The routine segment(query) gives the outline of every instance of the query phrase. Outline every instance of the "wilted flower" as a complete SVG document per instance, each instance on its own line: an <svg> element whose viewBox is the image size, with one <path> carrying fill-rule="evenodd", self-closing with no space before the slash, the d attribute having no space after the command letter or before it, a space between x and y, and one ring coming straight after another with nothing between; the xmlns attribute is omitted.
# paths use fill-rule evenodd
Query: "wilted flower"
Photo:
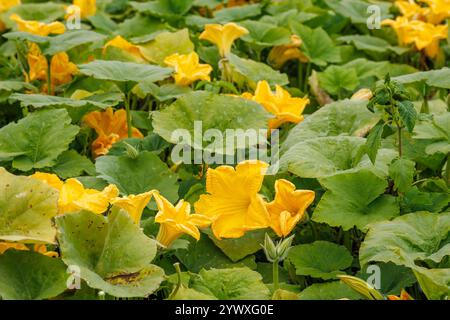
<svg viewBox="0 0 450 320"><path fill-rule="evenodd" d="M211 66L207 64L199 64L199 56L194 52L188 53L190 54L183 55L176 53L169 56L165 58L164 63L174 68L175 72L174 78L177 85L186 86L198 80L210 81L210 74L212 70Z"/></svg>
<svg viewBox="0 0 450 320"><path fill-rule="evenodd" d="M275 183L275 188L276 194L274 200L266 205L267 211L269 212L271 221L270 227L274 230L279 237L285 237L289 235L297 223L305 218L305 212L308 206L314 201L315 195L314 191L308 190L296 190L294 184L287 180L283 179L278 179Z"/></svg>
<svg viewBox="0 0 450 320"><path fill-rule="evenodd" d="M273 67L278 69L282 67L287 61L292 60L299 60L300 62L307 63L309 60L299 49L303 41L296 35L292 35L290 39L291 39L291 43L273 47L269 53L268 61Z"/></svg>
<svg viewBox="0 0 450 320"><path fill-rule="evenodd" d="M263 200L258 193L262 185L265 171L269 165L261 161L245 161L240 163L234 168L230 166L220 166L215 169L208 168L206 179L206 190L208 194L199 196L201 197L195 204L195 212L212 218L212 230L216 238L238 238L244 235L248 231L268 227L270 223L270 219Z"/></svg>
<svg viewBox="0 0 450 320"><path fill-rule="evenodd" d="M104 111L97 111L91 112L84 117L83 120L87 125L95 130L98 136L92 143L92 150L95 157L106 154L114 143L120 140L128 137L128 128L126 118L126 110L120 109L114 112L112 108L108 108ZM142 134L138 129L133 127L132 130L132 136L136 138L143 138Z"/></svg>
<svg viewBox="0 0 450 320"><path fill-rule="evenodd" d="M213 43L218 47L220 55L223 57L225 57L230 53L232 45L236 39L248 33L247 29L238 25L235 23L228 23L224 25L216 24L206 24L205 29L199 36L200 39L207 40Z"/></svg>
<svg viewBox="0 0 450 320"><path fill-rule="evenodd" d="M166 247L169 247L173 241L183 234L187 234L198 240L200 239L200 232L198 228L206 227L211 223L211 219L203 215L197 214L190 214L190 204L181 199L175 207L166 199L157 192L153 193L159 210L154 220L161 225L157 236L157 241Z"/></svg>
<svg viewBox="0 0 450 320"><path fill-rule="evenodd" d="M10 17L11 20L15 21L20 31L27 32L36 35L43 36L47 36L50 34L61 34L65 32L65 25L60 22L52 22L47 24L43 22L22 19L19 15L13 13Z"/></svg>
<svg viewBox="0 0 450 320"><path fill-rule="evenodd" d="M401 296L389 295L388 294L387 299L390 300L415 300L405 291L407 290L402 289L400 295Z"/></svg>
<svg viewBox="0 0 450 320"><path fill-rule="evenodd" d="M108 47L115 47L120 49L130 54L136 58L140 59L144 59L144 58L139 47L131 43L119 35L117 36L106 43L103 48L103 53L105 53Z"/></svg>
<svg viewBox="0 0 450 320"><path fill-rule="evenodd" d="M371 90L366 88L362 88L364 89L361 89L352 95L351 100L370 100L373 96L373 94Z"/></svg>
<svg viewBox="0 0 450 320"><path fill-rule="evenodd" d="M119 197L114 198L111 200L111 204L124 210L128 212L128 213L136 224L139 225L144 208L145 208L153 195L154 191L150 191L136 195L127 195L129 196L119 198Z"/></svg>

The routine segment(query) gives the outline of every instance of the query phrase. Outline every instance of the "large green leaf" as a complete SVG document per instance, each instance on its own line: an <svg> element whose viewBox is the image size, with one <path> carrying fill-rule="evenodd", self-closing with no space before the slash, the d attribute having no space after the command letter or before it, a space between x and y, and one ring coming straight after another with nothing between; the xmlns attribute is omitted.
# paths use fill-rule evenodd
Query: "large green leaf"
<svg viewBox="0 0 450 320"><path fill-rule="evenodd" d="M38 253L27 251L9 250L0 256L0 296L6 300L32 300L52 298L60 294L66 290L66 280L68 276L65 264L59 259L54 259Z"/></svg>
<svg viewBox="0 0 450 320"><path fill-rule="evenodd" d="M175 201L178 197L177 192L177 175L170 171L166 164L160 160L158 156L153 153L147 151L143 151L134 159L125 155L121 156L104 156L97 159L96 164L96 170L101 178L112 184L115 184L123 195L133 194L137 194L149 191L155 189L159 190L161 194L171 201Z"/></svg>
<svg viewBox="0 0 450 320"><path fill-rule="evenodd" d="M428 299L433 300L448 300L450 293L450 268L440 269L429 269L417 267L413 270L421 288L425 294Z"/></svg>
<svg viewBox="0 0 450 320"><path fill-rule="evenodd" d="M44 110L31 113L27 116L16 123L11 123L0 129L0 161L9 161L13 160L13 167L22 171L27 171L33 168L41 168L51 166L55 163L56 158L67 149L69 144L74 138L79 131L79 127L71 124L71 120L66 110L62 109L56 110Z"/></svg>
<svg viewBox="0 0 450 320"><path fill-rule="evenodd" d="M271 24L251 20L240 22L240 25L246 28L250 32L241 39L251 44L256 45L260 47L268 47L286 44L290 43L290 32L288 29Z"/></svg>
<svg viewBox="0 0 450 320"><path fill-rule="evenodd" d="M359 84L358 76L355 70L350 68L346 68L342 66L329 66L324 72L318 73L319 82L321 87L322 88L331 94L337 95L339 96L347 91L353 91Z"/></svg>
<svg viewBox="0 0 450 320"><path fill-rule="evenodd" d="M361 50L378 53L383 53L388 51L393 52L400 55L410 50L409 49L390 45L386 40L379 38L367 35L354 35L350 36L343 36L337 39L347 43L353 43L357 50Z"/></svg>
<svg viewBox="0 0 450 320"><path fill-rule="evenodd" d="M19 6L16 6L4 13L4 18L8 17L15 13L25 20L34 20L43 21L48 23L63 17L65 13L65 9L63 4L50 2L44 3L24 3ZM16 23L11 20L7 19L1 19L6 23L8 27L12 27Z"/></svg>
<svg viewBox="0 0 450 320"><path fill-rule="evenodd" d="M325 280L332 279L341 274L346 274L342 270L346 269L350 267L353 259L349 251L345 247L330 242L322 241L317 241L313 243L297 245L291 248L287 258L290 263L294 265L297 275L312 276L310 277L325 279Z"/></svg>
<svg viewBox="0 0 450 320"><path fill-rule="evenodd" d="M190 287L198 291L215 297L220 300L265 300L269 299L269 289L263 284L261 275L258 273L247 268L241 268L217 269L201 270L199 274L191 279Z"/></svg>
<svg viewBox="0 0 450 320"><path fill-rule="evenodd" d="M45 183L25 176L16 176L7 172L4 168L0 167L0 239L8 241L41 242L54 243L56 231L53 226L51 220L57 213L57 208L58 194L57 190L49 186Z"/></svg>
<svg viewBox="0 0 450 320"><path fill-rule="evenodd" d="M335 300L342 299L359 300L361 296L340 281L333 281L331 282L321 283L317 283L313 284L302 291L299 295L299 300Z"/></svg>
<svg viewBox="0 0 450 320"><path fill-rule="evenodd" d="M311 115L307 116L304 121L301 122L292 129L290 131L287 138L282 145L282 151L288 150L297 143L309 139L320 137L341 136L339 135L350 136L364 136L377 122L379 117L367 110L366 106L367 102L361 101L344 100L342 101L334 102L323 107Z"/></svg>
<svg viewBox="0 0 450 320"><path fill-rule="evenodd" d="M353 172L363 168L369 168L375 170L383 175L387 175L388 171L388 166L396 156L396 151L389 149L383 149L379 150L377 159L374 166L367 155L364 155L365 145L365 139L356 137L340 136L335 137L327 137L312 139L297 143L281 156L280 161L280 169L284 171L288 171L300 177L313 178L327 177L338 173Z"/></svg>
<svg viewBox="0 0 450 320"><path fill-rule="evenodd" d="M86 64L78 65L80 73L97 79L121 82L132 82L149 81L154 82L162 80L170 76L173 71L171 68L165 68L153 65L145 64L140 64L129 62L96 60Z"/></svg>
<svg viewBox="0 0 450 320"><path fill-rule="evenodd" d="M209 92L201 91L196 91L185 95L181 97L175 102L163 110L152 113L154 132L158 134L166 140L172 143L183 143L196 149L202 149L223 154L227 152L232 151L237 147L229 148L233 150L226 150L227 145L226 138L230 139L234 136L241 138L244 133L225 131L230 129L253 130L260 142L265 138L257 130L266 128L269 115L259 104L243 98L224 95L220 95ZM203 133L210 129L215 131L210 131L214 136L202 141ZM254 146L257 141L250 141L248 146ZM181 136L186 136L183 141L179 141ZM221 135L218 139L214 135Z"/></svg>
<svg viewBox="0 0 450 320"><path fill-rule="evenodd" d="M443 69L420 72L410 74L392 78L392 80L398 82L402 84L409 84L419 82L424 82L429 86L441 88L450 89L450 68L443 68Z"/></svg>
<svg viewBox="0 0 450 320"><path fill-rule="evenodd" d="M64 152L57 158L56 163L51 169L61 178L65 179L75 177L81 175L85 172L91 175L95 175L96 173L94 164L85 156L81 155L74 150L69 150Z"/></svg>
<svg viewBox="0 0 450 320"><path fill-rule="evenodd" d="M157 289L164 278L164 271L151 263L156 253L156 242L144 235L140 229L124 211L115 210L107 217L89 212L82 212L63 215L57 218L58 234L62 258L67 265L74 265L80 267L80 276L91 287L100 289L111 295L119 297L144 297L149 295Z"/></svg>
<svg viewBox="0 0 450 320"><path fill-rule="evenodd" d="M51 96L42 94L26 94L16 93L11 95L9 99L13 101L19 101L22 106L25 107L43 108L46 107L65 107L74 108L89 107L105 109L111 105L87 99L79 100L68 98L55 96Z"/></svg>
<svg viewBox="0 0 450 320"><path fill-rule="evenodd" d="M326 32L321 28L312 29L296 21L291 21L290 25L292 32L298 35L302 40L301 50L310 60L314 64L321 66L325 66L329 63L339 62L341 60L339 48L333 43L333 41Z"/></svg>
<svg viewBox="0 0 450 320"><path fill-rule="evenodd" d="M156 17L168 18L172 18L174 19L179 18L185 14L189 11L193 4L194 0L157 0L155 1L141 2L137 2L131 1L130 3L134 8L140 12L146 13Z"/></svg>
<svg viewBox="0 0 450 320"><path fill-rule="evenodd" d="M259 81L265 80L272 86L278 85L282 86L288 84L288 78L286 74L282 73L273 69L266 64L249 59L241 58L233 54L229 54L228 57L232 72L231 73L234 81L241 84L246 84L254 89Z"/></svg>
<svg viewBox="0 0 450 320"><path fill-rule="evenodd" d="M335 12L345 17L350 19L352 23L357 24L366 24L370 15L368 11L369 4L365 1L359 0L325 0L325 3ZM392 17L389 14L390 3L376 2L376 6L380 9L381 13L380 19L382 20Z"/></svg>
<svg viewBox="0 0 450 320"><path fill-rule="evenodd" d="M362 230L366 230L369 224L389 219L399 215L399 207L394 197L383 194L388 185L387 181L383 178L377 175L368 169L361 169L360 171L338 174L330 177L318 179L322 186L327 190L321 199L313 214L313 221L326 223L332 226L340 226L345 230L349 230L355 226Z"/></svg>
<svg viewBox="0 0 450 320"><path fill-rule="evenodd" d="M419 139L430 140L430 142L427 146L425 150L426 154L432 154L439 153L448 154L450 151L450 113L449 112L439 115L433 115L433 119L428 119L420 121L414 128L414 138Z"/></svg>
<svg viewBox="0 0 450 320"><path fill-rule="evenodd" d="M155 36L153 40L148 43L140 45L139 47L142 54L146 59L152 62L160 65L164 65L164 59L168 56L175 53L182 54L187 54L191 53L194 49L194 44L191 42L188 29L184 29L174 32L162 32Z"/></svg>
<svg viewBox="0 0 450 320"><path fill-rule="evenodd" d="M42 54L51 55L55 55L56 53L69 51L70 50L81 45L89 43L94 43L103 41L107 37L104 35L93 31L85 30L74 30L72 31L67 31L60 35L50 38L49 44L47 48L46 47Z"/></svg>

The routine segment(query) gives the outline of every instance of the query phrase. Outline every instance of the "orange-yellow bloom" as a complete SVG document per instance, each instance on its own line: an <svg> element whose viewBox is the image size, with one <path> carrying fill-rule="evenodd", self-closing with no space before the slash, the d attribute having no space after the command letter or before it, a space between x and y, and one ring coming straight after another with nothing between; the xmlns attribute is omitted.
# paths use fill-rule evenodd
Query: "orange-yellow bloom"
<svg viewBox="0 0 450 320"><path fill-rule="evenodd" d="M5 242L0 242L0 255L7 251L9 249L13 249L17 250L28 251L29 249L26 245L21 243ZM58 257L58 253L53 251L48 251L46 245L44 244L35 244L33 248L33 252L37 252L50 257Z"/></svg>
<svg viewBox="0 0 450 320"><path fill-rule="evenodd" d="M117 36L106 43L103 48L103 54L105 54L108 47L115 47L120 49L126 52L139 59L145 60L143 59L145 59L141 52L140 48L137 46L131 43L119 35Z"/></svg>
<svg viewBox="0 0 450 320"><path fill-rule="evenodd" d="M157 241L166 247L170 246L172 242L183 234L187 234L198 240L200 239L200 232L198 228L206 227L211 223L211 219L203 215L197 214L190 214L190 204L181 199L175 207L166 199L157 192L153 193L159 210L154 220L161 225L157 236Z"/></svg>
<svg viewBox="0 0 450 320"><path fill-rule="evenodd" d="M27 32L36 35L43 36L47 36L50 34L61 34L65 32L65 25L60 22L52 22L47 24L42 22L36 21L30 21L22 19L19 15L13 13L10 17L11 20L15 21L20 31Z"/></svg>
<svg viewBox="0 0 450 320"><path fill-rule="evenodd" d="M73 16L73 15L78 13L79 12L81 20L82 19L84 19L88 17L92 16L96 14L96 0L73 0L73 4L72 5L67 7L66 10L67 16L65 17Z"/></svg>
<svg viewBox="0 0 450 320"><path fill-rule="evenodd" d="M269 53L268 60L269 64L278 69L282 67L287 61L292 60L297 60L306 64L309 60L299 49L303 41L296 35L291 35L291 41L289 44L281 45L273 47Z"/></svg>
<svg viewBox="0 0 450 320"><path fill-rule="evenodd" d="M247 29L238 25L234 23L228 23L224 25L216 24L206 24L205 29L199 36L200 39L207 40L217 46L222 57L226 57L230 53L232 45L236 39L248 33Z"/></svg>
<svg viewBox="0 0 450 320"><path fill-rule="evenodd" d="M210 217L213 221L212 226L212 230L216 238L238 238L244 235L247 231L264 228L270 226L270 218L262 198L258 193L261 187L268 165L261 161L245 161L240 163L234 168L230 166L220 166L215 169L208 168L206 179L206 190L208 194L201 195L199 200L195 204L195 212Z"/></svg>
<svg viewBox="0 0 450 320"><path fill-rule="evenodd" d="M128 212L128 213L136 224L139 225L143 211L149 202L154 192L155 191L150 191L136 195L129 195L125 197L116 197L111 200L111 204Z"/></svg>
<svg viewBox="0 0 450 320"><path fill-rule="evenodd" d="M62 214L70 212L75 212L81 210L87 210L95 213L100 214L106 211L112 199L118 196L119 192L115 185L109 185L101 191L93 189L85 189L81 182L74 178L70 178L63 182L55 175L41 172L37 172L29 177L40 180L59 190L58 209L59 214Z"/></svg>
<svg viewBox="0 0 450 320"><path fill-rule="evenodd" d="M428 6L426 15L427 19L427 21L434 24L438 24L442 22L446 19L450 17L450 1L448 0L419 0L422 2L426 3Z"/></svg>
<svg viewBox="0 0 450 320"><path fill-rule="evenodd" d="M1 14L16 6L21 4L21 1L19 0L1 0L0 3L0 14ZM3 32L6 28L5 24L0 19L0 32Z"/></svg>
<svg viewBox="0 0 450 320"><path fill-rule="evenodd" d="M40 80L45 81L47 80L48 64L46 57L42 54L40 49L38 45L34 43L30 43L28 52L27 56L27 60L29 68L29 72L28 79L29 81Z"/></svg>
<svg viewBox="0 0 450 320"><path fill-rule="evenodd" d="M78 70L77 66L74 63L70 62L68 55L64 52L61 52L54 55L51 60L51 82L52 86L56 86L68 83L72 81L72 77Z"/></svg>
<svg viewBox="0 0 450 320"><path fill-rule="evenodd" d="M297 223L305 218L305 212L308 206L314 201L315 195L314 191L308 190L296 190L294 184L284 179L280 179L275 182L275 188L276 194L274 200L266 205L267 210L269 213L271 221L270 227L274 230L279 237L285 237L289 235Z"/></svg>
<svg viewBox="0 0 450 320"><path fill-rule="evenodd" d="M416 3L409 1L403 0L401 1L396 1L395 4L399 9L402 15L406 18L412 20L419 20L424 19L424 18L427 13L427 9L422 7Z"/></svg>
<svg viewBox="0 0 450 320"><path fill-rule="evenodd" d="M258 81L257 87L253 96L248 93L241 95L245 98L253 100L260 104L269 112L276 117L273 119L269 120L269 129L275 129L287 122L298 123L304 119L302 113L306 106L310 102L307 97L301 98L292 98L288 91L285 90L277 84L275 94L271 89L267 81Z"/></svg>
<svg viewBox="0 0 450 320"><path fill-rule="evenodd" d="M174 78L177 85L186 86L198 80L210 81L210 74L212 70L211 66L207 64L199 64L199 56L194 52L185 55L176 53L169 56L165 58L164 63L169 66L173 67L175 69L175 73Z"/></svg>
<svg viewBox="0 0 450 320"><path fill-rule="evenodd" d="M401 296L389 295L387 296L388 300L415 300L403 289L402 288L400 295Z"/></svg>
<svg viewBox="0 0 450 320"><path fill-rule="evenodd" d="M128 128L126 118L126 110L121 109L114 112L112 108L107 108L104 112L97 111L91 112L85 116L83 120L87 125L95 130L98 136L92 144L92 150L95 157L106 154L114 143L120 140L128 137ZM142 134L137 128L132 128L132 136L138 138L143 138Z"/></svg>

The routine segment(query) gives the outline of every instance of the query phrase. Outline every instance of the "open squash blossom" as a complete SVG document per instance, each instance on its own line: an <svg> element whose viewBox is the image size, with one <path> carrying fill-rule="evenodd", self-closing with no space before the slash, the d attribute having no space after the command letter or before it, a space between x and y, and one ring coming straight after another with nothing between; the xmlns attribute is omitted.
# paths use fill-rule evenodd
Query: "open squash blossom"
<svg viewBox="0 0 450 320"><path fill-rule="evenodd" d="M0 255L7 251L8 249L12 249L25 251L29 251L29 249L26 245L21 243L5 242L0 242ZM44 244L35 244L33 248L34 253L35 252L40 253L49 257L58 257L58 253L54 251L48 251L46 245Z"/></svg>
<svg viewBox="0 0 450 320"><path fill-rule="evenodd" d="M54 55L51 60L51 82L52 86L56 86L68 83L72 81L72 77L78 70L77 66L69 60L69 56L65 52L61 52Z"/></svg>
<svg viewBox="0 0 450 320"><path fill-rule="evenodd" d="M195 204L195 212L209 217L213 220L212 227L212 231L217 239L226 238L238 238L243 236L247 231L265 228L270 225L270 218L262 198L258 193L261 187L268 164L261 161L245 161L240 163L234 168L230 166L220 166L215 169L208 168L206 179L206 190L208 194L201 195L199 199Z"/></svg>
<svg viewBox="0 0 450 320"><path fill-rule="evenodd" d="M205 24L205 30L200 34L199 39L207 40L217 46L219 50L221 57L226 57L230 53L232 45L234 41L244 35L249 33L247 29L238 25L234 23L228 23L224 25L216 24Z"/></svg>
<svg viewBox="0 0 450 320"><path fill-rule="evenodd" d="M192 52L185 55L176 53L169 56L165 58L164 63L169 66L173 67L175 69L175 73L174 78L177 85L186 86L198 80L210 81L210 77L209 75L212 71L212 67L207 64L199 64L199 57L196 52Z"/></svg>
<svg viewBox="0 0 450 320"><path fill-rule="evenodd" d="M43 22L22 19L19 15L13 13L10 17L11 20L15 21L18 27L19 31L27 32L36 35L43 36L47 36L50 34L61 34L65 32L65 25L60 22L52 22L47 24Z"/></svg>
<svg viewBox="0 0 450 320"><path fill-rule="evenodd" d="M154 196L159 210L154 221L160 224L160 228L156 240L165 247L169 247L173 241L183 234L187 234L198 240L200 239L200 232L198 228L206 227L211 224L211 219L203 215L190 213L191 208L189 203L181 199L175 207L166 199L157 192L154 192Z"/></svg>
<svg viewBox="0 0 450 320"><path fill-rule="evenodd" d="M388 294L387 299L390 300L415 300L405 291L407 290L402 289L400 295L401 296L389 295Z"/></svg>
<svg viewBox="0 0 450 320"><path fill-rule="evenodd" d="M112 108L108 108L104 111L97 111L91 112L84 117L83 120L87 125L95 130L98 136L92 143L92 152L95 157L106 154L115 142L128 137L128 129L126 119L126 110L120 109L114 112ZM136 128L132 128L132 136L136 138L143 138L142 133Z"/></svg>
<svg viewBox="0 0 450 320"><path fill-rule="evenodd" d="M305 212L308 206L314 201L315 195L314 191L308 190L296 190L294 184L287 180L283 179L280 179L275 182L275 188L276 194L274 200L266 205L267 210L269 213L271 221L270 227L274 230L279 237L285 237L289 235L297 223L301 221L305 218Z"/></svg>
<svg viewBox="0 0 450 320"><path fill-rule="evenodd" d="M73 4L72 5L67 7L66 10L66 20L68 17L72 17L79 12L81 20L86 18L92 16L96 14L96 0L73 0Z"/></svg>
<svg viewBox="0 0 450 320"><path fill-rule="evenodd" d="M27 55L27 59L29 70L28 81L40 80L45 81L47 80L48 64L46 57L42 54L40 49L38 45L34 43L30 43L29 48Z"/></svg>
<svg viewBox="0 0 450 320"><path fill-rule="evenodd" d="M70 212L75 212L81 210L87 210L95 213L100 214L106 211L112 198L118 197L119 191L115 185L109 185L101 191L93 189L85 189L81 182L74 178L67 179L65 182L56 182L60 179L56 175L41 172L37 172L30 176L31 178L43 181L55 188L59 190L58 209L59 214L62 214Z"/></svg>
<svg viewBox="0 0 450 320"><path fill-rule="evenodd" d="M384 26L386 25L389 26L394 29L395 32L397 36L399 44L401 45L405 45L409 42L406 41L410 38L408 38L408 34L410 30L409 22L408 18L400 16L395 19L396 20L389 19L383 20L381 24Z"/></svg>
<svg viewBox="0 0 450 320"><path fill-rule="evenodd" d="M136 224L139 225L140 223L141 217L144 209L150 201L154 191L150 191L136 195L129 195L125 197L116 197L111 200L111 204L128 212L128 213Z"/></svg>
<svg viewBox="0 0 450 320"><path fill-rule="evenodd" d="M412 20L420 20L425 19L425 15L427 14L427 8L422 7L416 3L412 1L403 0L401 1L396 1L395 4L399 9L402 15L406 18Z"/></svg>
<svg viewBox="0 0 450 320"><path fill-rule="evenodd" d="M120 49L126 52L139 59L145 60L144 56L141 53L141 51L139 47L131 43L122 37L122 36L118 35L106 43L103 48L103 54L105 54L107 50L108 47L115 47Z"/></svg>
<svg viewBox="0 0 450 320"><path fill-rule="evenodd" d="M266 110L275 116L275 119L269 120L269 129L275 129L287 122L298 123L302 121L305 118L301 115L306 106L310 101L307 97L301 98L293 98L288 91L285 90L277 84L275 94L271 89L267 81L258 81L257 87L253 96L248 93L244 93L242 97L255 101L262 105Z"/></svg>
<svg viewBox="0 0 450 320"><path fill-rule="evenodd" d="M0 14L1 14L16 6L21 4L21 1L19 0L1 0L0 3ZM6 28L6 26L3 21L0 20L0 32L3 32Z"/></svg>
<svg viewBox="0 0 450 320"><path fill-rule="evenodd" d="M429 8L427 10L427 21L434 24L438 24L442 22L446 19L450 17L450 0L419 0L422 2L427 4Z"/></svg>
<svg viewBox="0 0 450 320"><path fill-rule="evenodd" d="M373 96L373 94L371 90L366 88L362 88L364 89L361 89L352 95L351 100L370 100Z"/></svg>
<svg viewBox="0 0 450 320"><path fill-rule="evenodd" d="M300 62L307 63L309 60L299 49L303 41L296 35L292 35L290 39L292 40L289 44L281 45L273 47L269 53L268 60L269 64L278 69L282 67L287 61L292 60L299 60Z"/></svg>

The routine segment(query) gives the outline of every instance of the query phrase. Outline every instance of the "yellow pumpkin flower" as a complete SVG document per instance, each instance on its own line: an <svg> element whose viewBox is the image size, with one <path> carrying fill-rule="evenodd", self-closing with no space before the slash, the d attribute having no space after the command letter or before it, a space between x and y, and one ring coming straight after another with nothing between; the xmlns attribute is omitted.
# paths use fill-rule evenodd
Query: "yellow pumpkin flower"
<svg viewBox="0 0 450 320"><path fill-rule="evenodd" d="M120 140L128 137L128 129L126 119L126 110L120 109L114 112L112 108L108 108L104 111L97 111L91 112L84 117L83 120L87 125L95 130L98 136L92 143L92 152L95 157L106 154L114 143ZM142 133L136 128L132 128L132 136L136 138L143 138Z"/></svg>
<svg viewBox="0 0 450 320"><path fill-rule="evenodd" d="M175 73L174 77L176 84L183 86L187 86L196 81L201 80L210 81L210 77L209 75L212 71L212 67L207 64L199 64L199 57L196 52L191 52L191 53L184 55L176 53L169 56L165 58L164 63L169 66L173 67L175 69Z"/></svg>
<svg viewBox="0 0 450 320"><path fill-rule="evenodd" d="M66 18L70 16L72 16L77 12L79 11L81 20L82 19L84 19L88 17L92 16L96 14L96 0L73 0L73 4L72 5L67 7L66 10Z"/></svg>
<svg viewBox="0 0 450 320"><path fill-rule="evenodd" d="M315 195L314 191L308 190L296 190L294 184L287 180L283 179L280 179L275 182L275 188L276 194L274 200L266 205L267 210L269 213L271 221L270 227L274 230L279 237L285 237L289 235L297 223L305 218L305 212L308 206L314 201Z"/></svg>
<svg viewBox="0 0 450 320"><path fill-rule="evenodd" d="M412 1L409 1L404 0L400 1L396 1L395 4L399 9L402 15L406 18L412 20L417 20L424 19L425 16L427 12L427 9L422 7L416 3Z"/></svg>
<svg viewBox="0 0 450 320"><path fill-rule="evenodd" d="M105 54L108 47L115 47L127 52L138 59L145 60L144 56L143 56L139 47L129 42L125 39L119 35L117 36L106 43L103 48L103 54Z"/></svg>
<svg viewBox="0 0 450 320"><path fill-rule="evenodd" d="M154 196L159 210L154 220L161 225L156 239L161 244L168 248L172 243L172 242L183 234L187 234L198 240L200 239L200 232L198 228L206 227L211 224L211 219L203 215L197 214L190 214L190 204L181 199L175 207L166 199L157 192L154 192Z"/></svg>
<svg viewBox="0 0 450 320"><path fill-rule="evenodd" d="M0 242L0 255L7 251L8 249L12 249L25 251L29 251L29 249L26 245L21 243L5 242ZM35 244L33 248L34 253L35 252L40 253L49 257L58 257L58 253L54 251L47 251L47 248L45 244Z"/></svg>
<svg viewBox="0 0 450 320"><path fill-rule="evenodd" d="M223 57L225 57L230 53L233 42L240 37L244 35L249 33L247 29L238 25L234 23L228 23L224 25L216 24L205 24L205 30L200 34L199 39L206 40L214 44L218 47L220 55Z"/></svg>
<svg viewBox="0 0 450 320"><path fill-rule="evenodd" d="M77 66L74 63L70 62L68 55L64 52L61 52L54 55L51 60L51 82L52 86L56 86L68 83L72 81L72 77L78 70Z"/></svg>
<svg viewBox="0 0 450 320"><path fill-rule="evenodd" d="M245 161L240 163L234 168L230 166L220 166L215 169L209 168L206 175L206 190L208 194L201 195L199 200L195 204L195 212L212 218L212 231L217 239L226 238L238 238L243 236L247 231L265 228L270 225L270 218L262 198L258 193L261 187L268 164L261 161Z"/></svg>
<svg viewBox="0 0 450 320"><path fill-rule="evenodd" d="M36 80L47 81L48 63L46 57L42 54L40 49L38 45L34 43L30 43L29 48L27 55L27 59L29 70L28 81L32 81Z"/></svg>
<svg viewBox="0 0 450 320"><path fill-rule="evenodd" d="M81 182L74 178L70 178L63 182L55 175L41 172L37 172L30 176L30 177L34 179L40 180L59 190L58 209L59 214L63 214L69 212L73 212L81 210L87 210L99 214L105 212L109 205L110 201L118 196L119 192L115 185L109 185L101 191L93 189L85 189Z"/></svg>
<svg viewBox="0 0 450 320"><path fill-rule="evenodd" d="M1 0L0 3L0 14L7 11L12 8L21 4L21 1L19 0ZM3 32L6 28L6 26L3 21L0 20L0 32Z"/></svg>
<svg viewBox="0 0 450 320"><path fill-rule="evenodd" d="M292 60L297 60L306 64L309 60L299 49L303 41L296 35L291 35L291 41L289 44L281 45L273 47L269 53L268 57L268 61L274 68L278 69L282 67L287 61Z"/></svg>
<svg viewBox="0 0 450 320"><path fill-rule="evenodd" d="M415 300L403 289L402 288L400 295L401 296L389 295L387 296L388 300Z"/></svg>
<svg viewBox="0 0 450 320"><path fill-rule="evenodd" d="M136 224L139 225L143 211L151 199L154 192L153 190L147 192L136 195L130 195L121 198L119 197L114 198L111 200L111 204L128 212L128 213Z"/></svg>
<svg viewBox="0 0 450 320"><path fill-rule="evenodd" d="M42 22L36 21L30 21L22 19L19 15L13 13L10 17L11 20L15 21L20 31L27 32L35 35L42 36L47 36L50 34L61 34L65 32L65 25L60 22L52 22L47 24Z"/></svg>
<svg viewBox="0 0 450 320"><path fill-rule="evenodd" d="M427 11L428 11L426 15L427 19L427 21L433 24L438 24L442 22L446 19L450 17L450 1L448 0L419 0L422 2L426 3L429 7Z"/></svg>
<svg viewBox="0 0 450 320"><path fill-rule="evenodd" d="M410 22L406 17L402 17L400 16L395 19L397 20L387 19L382 21L381 25L385 26L385 25L389 26L394 29L394 30L397 35L398 41L400 45L404 45L407 44L408 34L410 31Z"/></svg>
<svg viewBox="0 0 450 320"><path fill-rule="evenodd" d="M298 123L304 119L302 113L306 106L310 101L307 97L301 98L292 98L288 91L285 90L277 84L275 94L271 89L267 81L259 81L254 95L252 96L251 100L255 101L262 105L268 112L272 113L276 118L269 120L269 129L275 129L287 122ZM251 96L247 93L243 93L243 98L248 98Z"/></svg>
<svg viewBox="0 0 450 320"><path fill-rule="evenodd" d="M352 95L351 100L370 100L373 96L373 94L371 90L366 88L364 88L357 91L357 92Z"/></svg>

